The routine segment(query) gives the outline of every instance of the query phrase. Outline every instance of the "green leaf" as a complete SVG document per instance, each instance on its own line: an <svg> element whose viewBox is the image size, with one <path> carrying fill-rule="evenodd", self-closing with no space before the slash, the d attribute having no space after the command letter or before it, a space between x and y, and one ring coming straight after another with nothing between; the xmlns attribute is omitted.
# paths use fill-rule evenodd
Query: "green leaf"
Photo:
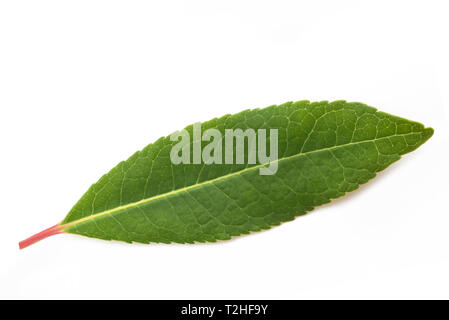
<svg viewBox="0 0 449 320"><path fill-rule="evenodd" d="M61 223L20 243L20 247L25 247L47 236L63 232L108 240L148 243L187 243L217 241L269 228L291 220L351 191L375 177L377 173L399 159L403 154L413 151L432 136L433 130L418 123L384 113L361 103L350 103L343 101L310 103L306 100L262 109L247 110L234 115L227 115L202 123L202 130L217 128L225 137L225 129L278 129L278 149L277 172L272 175L261 175L259 169L270 164L173 164L170 158L171 148L178 143L170 140L170 136L161 138L119 164L92 186L75 205ZM193 125L185 129L192 135ZM210 142L202 141L202 149ZM190 152L195 150L190 142ZM249 156L246 150L245 159Z"/></svg>

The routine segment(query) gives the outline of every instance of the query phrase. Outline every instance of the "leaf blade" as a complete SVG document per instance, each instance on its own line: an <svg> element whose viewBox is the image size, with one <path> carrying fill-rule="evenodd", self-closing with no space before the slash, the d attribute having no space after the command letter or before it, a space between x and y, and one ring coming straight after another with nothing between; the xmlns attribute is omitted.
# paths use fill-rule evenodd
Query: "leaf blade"
<svg viewBox="0 0 449 320"><path fill-rule="evenodd" d="M93 185L73 208L61 224L63 231L102 239L132 242L195 243L230 239L234 236L267 229L306 213L318 206L341 196L373 178L377 173L399 159L401 155L413 151L432 136L433 130L418 123L387 114L360 103L348 103L344 101L310 103L306 100L262 109L247 110L235 115L228 115L203 123L203 129L215 128L222 132L227 128L279 129L279 170L274 176L260 176L257 171L262 165L172 165L168 155L173 144L167 136L151 144L114 168ZM192 125L187 130L192 134Z"/></svg>

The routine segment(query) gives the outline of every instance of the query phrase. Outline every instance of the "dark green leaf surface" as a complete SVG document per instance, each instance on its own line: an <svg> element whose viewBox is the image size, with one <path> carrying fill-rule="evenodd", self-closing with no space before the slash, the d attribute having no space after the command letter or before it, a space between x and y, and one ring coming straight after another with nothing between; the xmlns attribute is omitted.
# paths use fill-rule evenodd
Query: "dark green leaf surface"
<svg viewBox="0 0 449 320"><path fill-rule="evenodd" d="M170 160L170 150L175 143L168 137L162 138L120 163L91 187L72 209L60 225L62 231L101 239L148 243L154 242L171 243L188 243L224 240L240 235L269 228L291 220L353 190L375 177L377 173L399 159L403 154L413 151L433 135L433 129L425 127L421 124L387 114L360 103L348 103L344 101L310 103L306 100L262 109L247 110L234 115L228 115L202 123L202 129L215 128L224 133L224 129L278 129L279 156L277 173L273 175L259 175L260 164L221 165L187 164L173 165ZM192 125L187 130L192 133Z"/></svg>

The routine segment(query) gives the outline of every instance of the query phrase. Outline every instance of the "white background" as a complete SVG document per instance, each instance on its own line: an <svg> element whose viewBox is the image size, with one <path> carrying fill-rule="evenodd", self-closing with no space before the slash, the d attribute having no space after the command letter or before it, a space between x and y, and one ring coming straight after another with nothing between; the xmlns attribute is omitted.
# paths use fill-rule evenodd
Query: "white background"
<svg viewBox="0 0 449 320"><path fill-rule="evenodd" d="M82 298L221 299L406 298L449 298L448 128L449 120L448 6L447 1L145 1L0 1L0 198L0 298ZM74 235L57 235L24 250L18 251L18 241L59 222L93 182L115 165L149 143L189 124L245 109L303 99L361 101L392 114L418 121L435 128L435 135L427 143L386 170L376 179L347 197L274 229L216 244L182 245L134 245L90 239Z"/></svg>

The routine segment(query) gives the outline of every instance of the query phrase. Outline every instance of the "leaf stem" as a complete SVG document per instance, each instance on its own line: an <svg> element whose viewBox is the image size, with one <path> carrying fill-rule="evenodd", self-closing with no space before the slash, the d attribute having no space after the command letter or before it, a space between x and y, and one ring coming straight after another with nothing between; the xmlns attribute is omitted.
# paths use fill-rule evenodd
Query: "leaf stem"
<svg viewBox="0 0 449 320"><path fill-rule="evenodd" d="M34 235L20 242L19 243L19 249L23 249L37 242L50 236L62 233L63 226L59 224L57 224Z"/></svg>

